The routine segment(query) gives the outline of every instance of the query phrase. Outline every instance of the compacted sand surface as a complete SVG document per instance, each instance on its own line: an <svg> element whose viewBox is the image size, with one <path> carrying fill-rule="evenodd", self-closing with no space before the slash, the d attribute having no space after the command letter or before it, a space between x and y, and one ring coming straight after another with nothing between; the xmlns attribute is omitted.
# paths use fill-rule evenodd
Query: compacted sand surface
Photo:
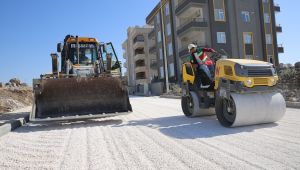
<svg viewBox="0 0 300 170"><path fill-rule="evenodd" d="M134 96L131 101L134 112L128 115L93 120L65 122L30 123L0 138L0 169L299 169L300 165L300 110L288 109L284 118L276 123L236 128L225 128L220 125L214 116L190 119L183 116L179 100L154 97L143 98Z"/></svg>

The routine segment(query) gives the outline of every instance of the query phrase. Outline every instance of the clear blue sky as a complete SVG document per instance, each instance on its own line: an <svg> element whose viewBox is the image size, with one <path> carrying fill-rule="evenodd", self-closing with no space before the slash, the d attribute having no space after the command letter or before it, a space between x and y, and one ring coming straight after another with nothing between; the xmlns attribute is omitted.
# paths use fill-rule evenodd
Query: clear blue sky
<svg viewBox="0 0 300 170"><path fill-rule="evenodd" d="M57 42L62 41L66 34L70 34L95 37L103 42L112 41L117 49L118 56L123 60L122 55L123 54L121 45L127 36L127 28L130 26L141 25L145 25L145 18L159 1L159 0L82 0L0 0L0 82L7 82L10 78L17 77L26 82L31 83L32 78L51 71L51 66L50 53L56 51L56 46ZM298 31L295 30L300 28L300 22L293 22L300 16L297 12L300 5L300 1L293 1L292 5L284 0L275 0L280 4L282 12L277 15L277 22L283 26L283 33L279 35L278 43L283 44L286 52L280 56L281 62L288 63L293 63L300 60L299 55L296 51L300 37Z"/></svg>

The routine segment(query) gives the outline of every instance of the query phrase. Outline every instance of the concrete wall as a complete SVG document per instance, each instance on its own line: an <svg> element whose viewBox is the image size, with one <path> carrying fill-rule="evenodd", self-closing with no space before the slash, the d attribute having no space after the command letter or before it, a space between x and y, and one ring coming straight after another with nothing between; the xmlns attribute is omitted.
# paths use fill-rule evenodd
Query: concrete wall
<svg viewBox="0 0 300 170"><path fill-rule="evenodd" d="M155 96L159 96L159 95L163 94L163 83L161 82L155 82L157 83L152 83L150 88L151 90L151 95Z"/></svg>

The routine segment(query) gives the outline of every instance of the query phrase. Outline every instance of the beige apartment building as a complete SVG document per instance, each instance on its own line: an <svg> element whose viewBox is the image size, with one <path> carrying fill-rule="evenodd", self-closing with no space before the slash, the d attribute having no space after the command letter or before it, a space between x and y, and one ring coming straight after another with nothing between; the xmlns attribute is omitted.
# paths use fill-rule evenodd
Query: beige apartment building
<svg viewBox="0 0 300 170"><path fill-rule="evenodd" d="M128 70L125 74L128 80L128 90L129 94L140 95L146 95L146 96L162 92L156 92L155 89L151 91L151 83L158 75L156 65L156 55L150 52L149 47L155 46L154 39L149 39L148 37L149 33L153 30L153 26L147 26L141 27L135 26L137 27L129 27L127 31L127 39L123 42L122 47L124 51L123 56L126 61L123 66Z"/></svg>

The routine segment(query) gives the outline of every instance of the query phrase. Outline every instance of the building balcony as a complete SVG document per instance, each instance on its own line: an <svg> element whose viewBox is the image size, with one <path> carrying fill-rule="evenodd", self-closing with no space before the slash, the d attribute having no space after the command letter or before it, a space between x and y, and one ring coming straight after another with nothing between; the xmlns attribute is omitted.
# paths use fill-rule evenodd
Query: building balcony
<svg viewBox="0 0 300 170"><path fill-rule="evenodd" d="M133 49L144 48L145 44L145 42L143 41L136 41L133 45Z"/></svg>
<svg viewBox="0 0 300 170"><path fill-rule="evenodd" d="M154 40L150 40L149 39L148 44L149 49L156 46L156 42Z"/></svg>
<svg viewBox="0 0 300 170"><path fill-rule="evenodd" d="M192 28L206 28L208 27L208 23L206 19L202 18L193 18L189 19L182 23L177 29L177 35L179 36L186 32L187 31Z"/></svg>
<svg viewBox="0 0 300 170"><path fill-rule="evenodd" d="M135 66L138 67L144 67L145 65L145 60L138 60L135 62Z"/></svg>
<svg viewBox="0 0 300 170"><path fill-rule="evenodd" d="M156 62L154 62L150 64L150 68L154 70L156 70L158 67L158 63Z"/></svg>
<svg viewBox="0 0 300 170"><path fill-rule="evenodd" d="M184 57L188 55L189 53L188 49L186 48L182 48L184 49L179 50L179 55L180 57Z"/></svg>
<svg viewBox="0 0 300 170"><path fill-rule="evenodd" d="M136 74L137 73L142 72L146 72L146 66L137 66L135 69Z"/></svg>
<svg viewBox="0 0 300 170"><path fill-rule="evenodd" d="M284 53L284 48L281 44L280 47L279 45L277 49L278 53Z"/></svg>
<svg viewBox="0 0 300 170"><path fill-rule="evenodd" d="M147 84L148 82L149 81L145 78L140 78L138 79L137 77L136 82L136 84Z"/></svg>
<svg viewBox="0 0 300 170"><path fill-rule="evenodd" d="M274 11L277 12L281 12L281 9L279 5L274 5Z"/></svg>
<svg viewBox="0 0 300 170"><path fill-rule="evenodd" d="M153 29L148 35L148 39L154 39L155 37L155 30Z"/></svg>
<svg viewBox="0 0 300 170"><path fill-rule="evenodd" d="M126 59L127 57L127 53L125 52L123 52L123 58Z"/></svg>
<svg viewBox="0 0 300 170"><path fill-rule="evenodd" d="M197 6L207 3L207 0L184 0L178 4L175 9L175 13L177 16L184 12L184 11L190 7L195 6Z"/></svg>
<svg viewBox="0 0 300 170"><path fill-rule="evenodd" d="M136 81L145 81L146 82L147 81L146 74L143 70L142 72L136 72Z"/></svg>
<svg viewBox="0 0 300 170"><path fill-rule="evenodd" d="M149 52L151 54L156 54L156 46L152 46L154 47L150 47Z"/></svg>
<svg viewBox="0 0 300 170"><path fill-rule="evenodd" d="M127 38L122 44L122 49L126 50L127 49L127 45L128 41Z"/></svg>
<svg viewBox="0 0 300 170"><path fill-rule="evenodd" d="M276 25L276 32L278 33L282 33L282 28L279 24L277 27Z"/></svg>
<svg viewBox="0 0 300 170"><path fill-rule="evenodd" d="M136 54L134 57L135 62L136 61L141 60L145 60L146 56L145 54Z"/></svg>

